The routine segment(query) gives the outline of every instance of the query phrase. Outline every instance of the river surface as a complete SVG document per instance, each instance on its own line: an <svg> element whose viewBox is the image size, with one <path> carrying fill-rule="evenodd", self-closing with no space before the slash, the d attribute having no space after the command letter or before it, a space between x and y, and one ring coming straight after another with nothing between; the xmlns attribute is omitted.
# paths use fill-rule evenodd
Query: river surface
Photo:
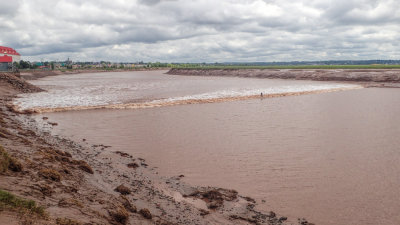
<svg viewBox="0 0 400 225"><path fill-rule="evenodd" d="M312 90L315 94L269 98L250 99L203 104L193 104L189 101L179 105L129 109L105 109L70 111L47 113L35 116L39 122L44 115L59 123L51 132L78 140L87 139L88 143L111 145L110 151L123 151L146 159L149 164L158 167L159 174L167 176L185 175L184 181L194 185L213 186L236 189L240 194L250 196L257 200L259 209L272 210L295 221L300 216L319 225L365 225L371 224L400 225L400 89L367 88L359 90L357 86L323 82L236 78L177 76L165 75L159 72L149 72L83 74L43 78L32 82L50 91L46 93L23 95L15 103L24 109L37 108L48 109L90 106L121 105L159 101L173 102L183 100L226 98L273 93L306 92ZM341 88L349 90L329 92Z"/></svg>

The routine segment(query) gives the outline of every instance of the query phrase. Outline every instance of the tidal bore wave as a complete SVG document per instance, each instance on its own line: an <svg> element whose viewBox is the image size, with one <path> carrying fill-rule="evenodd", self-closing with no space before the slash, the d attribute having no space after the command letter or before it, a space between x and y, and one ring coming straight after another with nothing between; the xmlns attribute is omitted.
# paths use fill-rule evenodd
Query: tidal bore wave
<svg viewBox="0 0 400 225"><path fill-rule="evenodd" d="M235 101L255 99L270 98L290 96L296 96L310 94L315 94L332 92L349 90L360 89L364 87L356 85L350 85L342 87L322 89L302 91L295 91L276 93L263 93L262 97L261 94L237 93L234 95L217 96L210 94L204 94L170 98L155 100L144 102L126 103L80 106L54 107L34 107L24 108L17 104L13 105L14 110L21 113L43 113L52 112L73 111L82 110L105 109L142 109L158 107L172 106L194 104L215 103Z"/></svg>

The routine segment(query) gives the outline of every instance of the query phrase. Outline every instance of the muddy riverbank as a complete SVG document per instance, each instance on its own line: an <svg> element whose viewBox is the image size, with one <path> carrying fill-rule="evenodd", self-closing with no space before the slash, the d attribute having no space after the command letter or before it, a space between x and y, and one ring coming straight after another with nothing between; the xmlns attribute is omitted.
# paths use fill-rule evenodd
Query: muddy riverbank
<svg viewBox="0 0 400 225"><path fill-rule="evenodd" d="M0 189L24 199L32 200L39 206L43 207L45 213L33 216L28 212L20 208L12 207L6 202L1 202L0 223L13 224L285 224L287 217L279 216L273 212L259 212L254 209L258 205L252 198L242 196L234 190L209 187L193 187L184 183L184 175L180 174L170 178L160 177L154 165L148 165L145 160L114 149L110 146L105 146L101 143L89 146L85 144L85 139L80 143L73 142L62 137L54 136L43 130L39 129L35 121L28 115L20 115L11 110L10 101L17 93L36 92L41 90L16 76L9 74L0 74L0 144L13 163L0 173ZM50 121L44 117L42 123L47 123L50 127L57 126L57 121ZM310 224L304 220L300 220L300 224Z"/></svg>
<svg viewBox="0 0 400 225"><path fill-rule="evenodd" d="M377 70L373 69L363 69L365 70L357 69L171 69L167 74L175 75L206 76L218 76L241 77L263 78L278 79L314 80L319 81L353 82L359 83L369 87L400 87L400 70L392 69L381 69Z"/></svg>
<svg viewBox="0 0 400 225"><path fill-rule="evenodd" d="M20 74L21 77L27 80L34 80L50 76L65 75L71 74L90 73L114 72L138 71L146 71L165 70L169 68L152 68L140 67L142 68L128 69L107 69L109 70L101 69L83 69L61 70L31 70L21 71Z"/></svg>

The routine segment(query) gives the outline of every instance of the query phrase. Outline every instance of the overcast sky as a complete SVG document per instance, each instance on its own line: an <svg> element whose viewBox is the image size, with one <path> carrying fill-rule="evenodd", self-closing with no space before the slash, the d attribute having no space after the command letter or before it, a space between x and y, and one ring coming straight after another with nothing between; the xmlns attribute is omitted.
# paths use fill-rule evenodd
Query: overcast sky
<svg viewBox="0 0 400 225"><path fill-rule="evenodd" d="M320 60L345 59L400 59L400 0L135 0L0 0L0 44L14 48L22 54L24 60L65 60L68 56L75 61L97 61L104 60L129 62L142 61L181 62L220 62Z"/></svg>

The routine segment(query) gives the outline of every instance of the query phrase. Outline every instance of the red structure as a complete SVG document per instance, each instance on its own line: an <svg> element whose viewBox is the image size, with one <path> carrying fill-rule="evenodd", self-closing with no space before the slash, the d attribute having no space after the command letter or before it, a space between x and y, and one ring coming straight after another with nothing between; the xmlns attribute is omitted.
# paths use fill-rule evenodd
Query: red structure
<svg viewBox="0 0 400 225"><path fill-rule="evenodd" d="M15 55L20 56L20 55L17 51L12 48L1 46L0 47L0 54L9 55Z"/></svg>
<svg viewBox="0 0 400 225"><path fill-rule="evenodd" d="M13 63L18 62L20 62L21 55L16 51L12 48L8 47L0 46L0 71L5 72L11 72L15 71L15 66L14 68Z"/></svg>
<svg viewBox="0 0 400 225"><path fill-rule="evenodd" d="M13 58L11 56L3 55L5 56L0 56L0 63L12 63L13 62Z"/></svg>

